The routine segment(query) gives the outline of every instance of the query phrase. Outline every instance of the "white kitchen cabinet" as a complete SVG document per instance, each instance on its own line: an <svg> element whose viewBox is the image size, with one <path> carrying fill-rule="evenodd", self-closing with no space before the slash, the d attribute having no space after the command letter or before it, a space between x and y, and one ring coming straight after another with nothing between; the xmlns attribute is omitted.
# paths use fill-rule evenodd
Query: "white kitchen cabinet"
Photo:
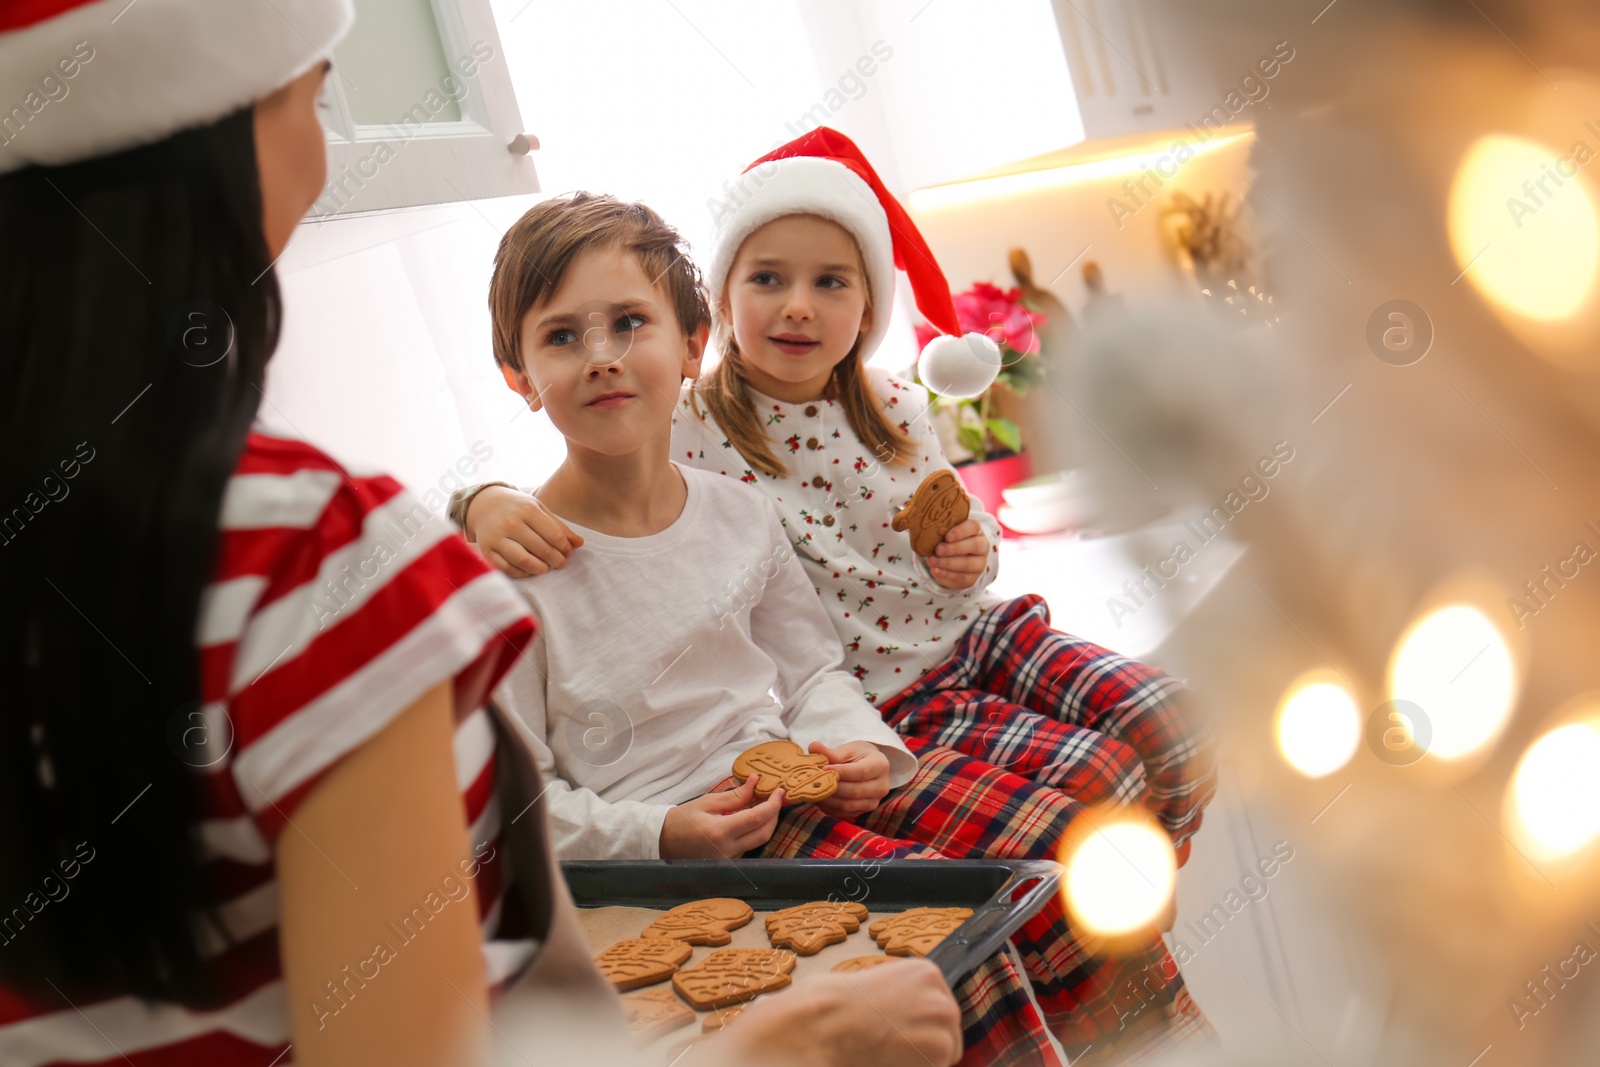
<svg viewBox="0 0 1600 1067"><path fill-rule="evenodd" d="M329 180L310 215L325 217L539 191L532 154L538 139L523 129L507 63L488 0L355 0L357 24L334 52L321 107L329 151Z"/></svg>
<svg viewBox="0 0 1600 1067"><path fill-rule="evenodd" d="M1171 0L1052 0L1077 104L1088 140L1180 129L1199 120L1222 101L1223 93L1204 63L1196 62Z"/></svg>

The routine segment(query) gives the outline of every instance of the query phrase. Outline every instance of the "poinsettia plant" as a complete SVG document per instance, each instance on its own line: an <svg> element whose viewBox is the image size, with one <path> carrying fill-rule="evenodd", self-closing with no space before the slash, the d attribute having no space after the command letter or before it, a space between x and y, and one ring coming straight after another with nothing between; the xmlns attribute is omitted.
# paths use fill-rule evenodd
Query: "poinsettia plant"
<svg viewBox="0 0 1600 1067"><path fill-rule="evenodd" d="M1038 330L1046 321L1046 316L1026 306L1019 288L1004 290L989 282L977 281L967 290L952 295L962 332L985 334L999 346L1003 363L993 385L975 398L957 398L934 395L933 413L953 412L957 442L979 463L997 456L1000 452L1022 452L1021 431L1014 420L993 414L993 390L999 385L1022 397L1043 378ZM920 323L916 329L919 350L939 333L933 327Z"/></svg>

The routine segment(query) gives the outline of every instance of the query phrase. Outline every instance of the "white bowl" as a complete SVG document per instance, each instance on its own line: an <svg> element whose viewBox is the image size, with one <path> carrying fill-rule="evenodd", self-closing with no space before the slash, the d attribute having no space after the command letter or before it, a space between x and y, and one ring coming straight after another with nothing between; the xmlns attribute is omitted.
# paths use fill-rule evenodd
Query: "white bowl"
<svg viewBox="0 0 1600 1067"><path fill-rule="evenodd" d="M1082 527L1089 524L1092 515L1088 500L1069 496L1068 498L1021 506L1001 505L997 510L997 518L1001 524L1020 534L1050 534Z"/></svg>
<svg viewBox="0 0 1600 1067"><path fill-rule="evenodd" d="M1004 489L1001 494L1005 504L1014 507L1026 507L1069 500L1074 494L1079 479L1076 471L1064 471L1039 475Z"/></svg>

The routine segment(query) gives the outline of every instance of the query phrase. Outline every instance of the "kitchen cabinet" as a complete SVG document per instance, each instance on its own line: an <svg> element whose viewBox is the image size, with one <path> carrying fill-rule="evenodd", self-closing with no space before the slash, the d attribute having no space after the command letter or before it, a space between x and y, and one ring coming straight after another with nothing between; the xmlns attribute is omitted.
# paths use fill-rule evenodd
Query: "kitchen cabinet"
<svg viewBox="0 0 1600 1067"><path fill-rule="evenodd" d="M357 20L349 36L335 49L320 108L329 148L329 179L310 215L321 218L539 191L532 155L538 138L524 130L504 52L488 0L355 0Z"/></svg>
<svg viewBox="0 0 1600 1067"><path fill-rule="evenodd" d="M1223 94L1204 63L1195 62L1184 42L1176 8L1163 0L1051 0L1086 139L1091 140L1178 129L1208 113Z"/></svg>

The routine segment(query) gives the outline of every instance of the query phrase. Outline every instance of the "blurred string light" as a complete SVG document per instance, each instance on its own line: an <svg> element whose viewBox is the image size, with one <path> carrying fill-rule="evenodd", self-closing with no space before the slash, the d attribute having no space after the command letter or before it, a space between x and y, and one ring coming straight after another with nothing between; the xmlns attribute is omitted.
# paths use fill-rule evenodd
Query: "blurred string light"
<svg viewBox="0 0 1600 1067"><path fill-rule="evenodd" d="M1600 731L1591 721L1563 725L1541 736L1523 754L1509 788L1510 822L1522 846L1537 860L1556 860L1571 855L1600 837Z"/></svg>
<svg viewBox="0 0 1600 1067"><path fill-rule="evenodd" d="M1130 933L1152 926L1171 904L1175 886L1176 858L1170 839L1159 827L1132 813L1079 821L1093 827L1063 845L1060 858L1066 868L1065 897L1068 910L1079 924L1102 935L1113 936Z"/></svg>
<svg viewBox="0 0 1600 1067"><path fill-rule="evenodd" d="M1354 699L1348 689L1319 672L1304 675L1289 686L1280 702L1275 719L1276 742L1283 758L1295 770L1310 778L1320 778L1342 768L1354 754L1361 735L1361 717Z"/></svg>
<svg viewBox="0 0 1600 1067"><path fill-rule="evenodd" d="M1456 171L1448 201L1448 233L1454 257L1471 284L1489 300L1503 309L1543 322L1563 320L1577 313L1589 298L1600 262L1600 229L1594 204L1577 160L1538 142L1501 133L1483 136L1468 149Z"/></svg>
<svg viewBox="0 0 1600 1067"><path fill-rule="evenodd" d="M1434 610L1413 624L1396 644L1388 669L1389 699L1408 701L1418 706L1428 718L1432 736L1428 754L1444 760L1461 759L1493 741L1502 729L1513 706L1518 684L1517 669L1505 636L1479 608L1457 602Z"/></svg>

